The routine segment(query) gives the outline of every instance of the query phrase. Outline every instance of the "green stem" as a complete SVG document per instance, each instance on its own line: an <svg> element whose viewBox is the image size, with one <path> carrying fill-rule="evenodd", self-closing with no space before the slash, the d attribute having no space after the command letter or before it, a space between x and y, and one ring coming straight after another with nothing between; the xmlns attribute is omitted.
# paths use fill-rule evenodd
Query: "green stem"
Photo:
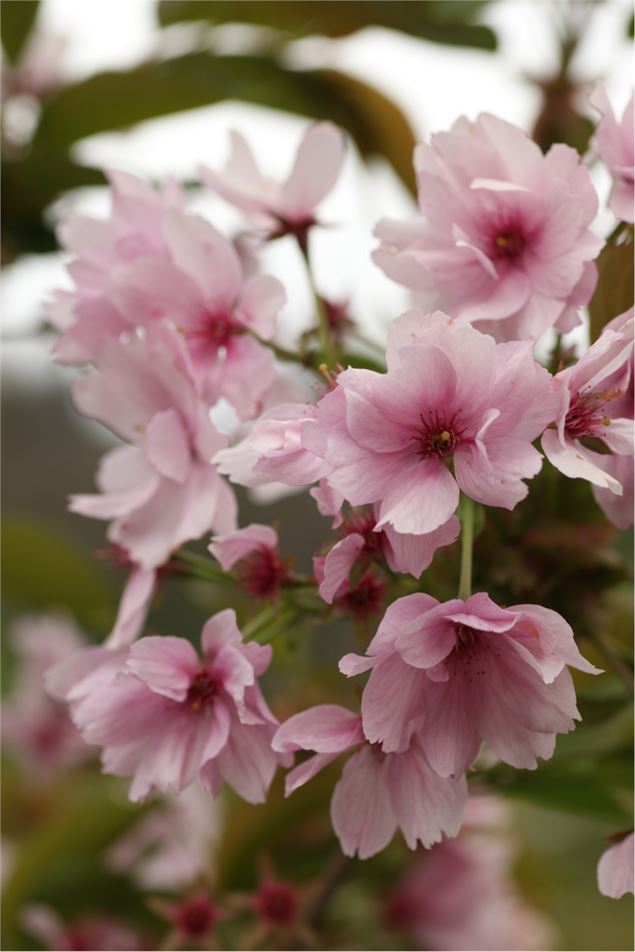
<svg viewBox="0 0 635 952"><path fill-rule="evenodd" d="M285 348L273 341L264 339L253 331L249 331L250 336L256 340L264 347L272 351L275 355L279 359L285 362L294 363L314 369L313 365L313 361L309 355L305 356Z"/></svg>
<svg viewBox="0 0 635 952"><path fill-rule="evenodd" d="M182 548L175 553L173 559L187 566L191 574L199 578L214 582L224 582L231 581L232 577L221 569L210 559L188 550L188 549Z"/></svg>
<svg viewBox="0 0 635 952"><path fill-rule="evenodd" d="M298 239L298 246L305 262L309 285L314 299L318 320L318 331L322 354L328 368L335 369L337 362L337 353L332 339L330 327L324 302L316 287L306 241Z"/></svg>
<svg viewBox="0 0 635 952"><path fill-rule="evenodd" d="M628 666L622 659L605 637L597 630L597 629L592 632L590 637L615 673L622 681L626 687L630 696L634 696L634 677Z"/></svg>
<svg viewBox="0 0 635 952"><path fill-rule="evenodd" d="M458 598L464 600L468 599L472 593L472 566L475 508L473 500L463 494L461 501L461 562Z"/></svg>

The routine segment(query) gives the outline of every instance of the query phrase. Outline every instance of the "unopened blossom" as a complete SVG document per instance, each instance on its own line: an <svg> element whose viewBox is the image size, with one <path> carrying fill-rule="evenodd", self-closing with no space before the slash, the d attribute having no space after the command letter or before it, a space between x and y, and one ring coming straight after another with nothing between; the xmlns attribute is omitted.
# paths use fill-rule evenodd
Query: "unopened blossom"
<svg viewBox="0 0 635 952"><path fill-rule="evenodd" d="M104 341L116 337L130 329L130 323L115 306L110 295L116 276L137 259L169 260L169 248L161 227L168 209L181 209L185 198L180 188L171 182L161 189L156 189L130 173L107 171L111 187L112 209L108 219L95 219L77 214L70 214L58 227L59 244L74 256L67 268L73 284L72 291L60 291L45 307L46 316L61 332L53 347L54 358L63 363L80 364L95 360Z"/></svg>
<svg viewBox="0 0 635 952"><path fill-rule="evenodd" d="M631 832L605 851L600 858L597 869L597 879L599 891L604 895L615 899L619 899L628 892L635 893L634 880L634 863L635 835Z"/></svg>
<svg viewBox="0 0 635 952"><path fill-rule="evenodd" d="M322 579L319 589L320 596L330 604L342 585L348 578L354 566L360 570L374 562L385 562L392 571L411 574L417 578L431 563L437 548L455 542L460 532L460 523L454 515L442 526L430 533L419 535L407 535L396 532L390 524L379 530L374 529L379 517L371 507L365 509L353 510L342 520L341 531L344 537L332 547L320 564Z"/></svg>
<svg viewBox="0 0 635 952"><path fill-rule="evenodd" d="M87 742L101 746L103 771L132 779L130 798L135 801L143 800L151 790L177 794L197 780L215 797L224 780L249 802L263 802L278 761L269 744L277 722L267 707L256 680L271 662L271 647L243 642L233 610L227 609L210 618L202 630L202 658L187 640L168 636L145 637L131 646L125 666L111 680L101 684L72 705L73 718Z"/></svg>
<svg viewBox="0 0 635 952"><path fill-rule="evenodd" d="M325 462L325 480L353 506L376 502L377 529L391 526L398 534L417 535L431 533L445 525L458 507L459 491L486 505L513 509L529 492L523 480L536 475L541 467L541 455L530 445L556 415L560 399L550 391L550 375L534 361L531 342L499 343L469 326L461 326L440 312L428 316L414 309L398 318L391 327L387 352L388 372L384 374L362 369L348 369L337 376L337 386L317 404L317 413L303 424L300 443Z"/></svg>
<svg viewBox="0 0 635 952"><path fill-rule="evenodd" d="M279 557L277 534L273 528L267 525L253 523L246 527L214 538L208 549L227 573L235 568L238 581L247 593L256 597L276 597L282 584L288 577L288 564Z"/></svg>
<svg viewBox="0 0 635 952"><path fill-rule="evenodd" d="M125 550L132 562L148 571L165 563L177 547L213 529L224 533L235 528L236 506L233 492L211 462L212 455L226 444L226 439L211 422L205 405L199 399L179 334L166 325L159 325L125 342L108 340L102 349L99 368L78 378L73 385L74 402L80 413L103 423L129 444L113 449L102 458L96 479L101 495L75 495L70 500L71 511L96 518L112 520L107 538Z"/></svg>
<svg viewBox="0 0 635 952"><path fill-rule="evenodd" d="M224 169L218 172L204 167L201 172L205 182L225 199L246 214L255 226L271 235L291 233L301 238L314 223L317 207L333 187L338 177L344 157L344 139L341 131L328 121L310 125L301 140L291 170L284 180L276 181L262 173L249 146L241 134L234 131L231 135L231 152Z"/></svg>
<svg viewBox="0 0 635 952"><path fill-rule="evenodd" d="M363 732L370 743L380 744L384 752L405 751L418 736L431 766L441 777L460 776L473 762L484 740L499 758L515 767L534 769L538 758L549 759L553 753L556 734L571 731L579 717L573 683L567 665L589 673L600 673L579 653L570 626L555 612L538 605L522 605L500 608L484 593L442 603L427 594L415 593L391 603L364 657L349 653L340 662L340 670L348 676L372 670L362 696Z"/></svg>
<svg viewBox="0 0 635 952"><path fill-rule="evenodd" d="M595 190L577 152L563 144L553 145L545 156L520 128L486 113L471 122L462 116L449 131L433 135L430 144L419 144L415 153L420 217L406 222L382 220L374 231L382 243L372 257L389 277L418 291L420 305L428 310L438 308L464 322L468 320L502 340L536 338L553 326L564 332L579 324L578 310L590 300L598 276L593 262L604 242L589 229L599 207Z"/></svg>
<svg viewBox="0 0 635 952"><path fill-rule="evenodd" d="M625 493L622 484L612 471L614 458L622 456L632 459L634 444L633 399L633 312L632 308L606 327L598 339L575 364L555 375L553 385L561 397L561 405L554 428L547 429L542 438L542 447L550 462L567 477L586 479L595 486L621 496ZM607 452L599 453L585 444L587 440L601 441Z"/></svg>
<svg viewBox="0 0 635 952"><path fill-rule="evenodd" d="M42 943L48 949L58 952L73 952L81 950L91 950L95 952L134 952L148 948L145 940L136 930L104 913L81 917L73 921L67 922L51 907L41 904L28 904L21 913L21 924L25 931Z"/></svg>
<svg viewBox="0 0 635 952"><path fill-rule="evenodd" d="M378 744L370 744L365 739L361 717L338 705L320 705L293 716L278 729L272 743L275 750L286 753L302 750L311 751L315 754L287 774L285 790L288 796L343 753L358 748L345 765L340 779L336 785L331 803L331 821L345 855L368 858L386 847L399 828L402 832L408 846L413 850L419 840L426 847L440 840L442 835L455 836L459 829L467 796L467 789L464 776L456 780L442 778L431 769L421 744L415 737L409 748L399 753L385 754Z"/></svg>
<svg viewBox="0 0 635 952"><path fill-rule="evenodd" d="M350 554L345 550L335 554L335 558L329 565L329 556L314 556L313 561L314 573L320 595L328 604L332 604L358 621L362 621L377 614L381 610L386 594L386 583L371 567L355 580L349 578L349 573L345 571L342 562L346 563Z"/></svg>
<svg viewBox="0 0 635 952"><path fill-rule="evenodd" d="M183 337L195 376L204 397L211 403L224 396L242 419L252 417L263 409L266 394L276 380L275 367L268 351L255 338L269 339L273 334L277 316L286 299L284 288L278 279L269 275L256 274L245 280L240 259L233 245L202 217L168 209L164 215L162 230L170 259L146 255L119 272L111 290L110 297L118 311L131 326L153 326L157 321L168 320Z"/></svg>
<svg viewBox="0 0 635 952"><path fill-rule="evenodd" d="M457 839L445 839L419 855L392 892L385 907L385 921L389 928L410 936L418 949L434 949L440 952L462 952L467 949L489 952L519 950L543 950L550 947L550 930L546 921L540 914L525 903L514 882L512 872L516 851L508 830L501 826L484 826L470 823L473 801L469 798L464 825Z"/></svg>
<svg viewBox="0 0 635 952"><path fill-rule="evenodd" d="M90 758L91 751L84 742L69 717L66 707L46 693L45 676L49 668L73 655L83 643L80 632L69 620L47 615L22 616L11 626L10 641L16 656L16 668L11 692L2 700L2 736L5 748L32 772L47 774Z"/></svg>
<svg viewBox="0 0 635 952"><path fill-rule="evenodd" d="M599 84L588 101L602 116L589 145L607 166L613 178L613 185L609 199L609 205L616 217L633 224L635 214L634 205L635 154L634 131L635 105L632 94L619 122L613 110L604 87Z"/></svg>

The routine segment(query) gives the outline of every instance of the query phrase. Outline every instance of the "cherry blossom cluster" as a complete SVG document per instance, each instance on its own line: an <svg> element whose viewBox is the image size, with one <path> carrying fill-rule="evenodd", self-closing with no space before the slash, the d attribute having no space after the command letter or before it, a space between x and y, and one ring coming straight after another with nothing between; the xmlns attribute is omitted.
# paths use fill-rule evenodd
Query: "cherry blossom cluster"
<svg viewBox="0 0 635 952"><path fill-rule="evenodd" d="M383 849L399 829L410 849L458 835L468 800L467 776L478 764L483 742L497 759L518 769L535 769L579 718L570 668L599 673L579 652L572 629L557 612L536 604L498 606L487 593L471 591L472 542L476 507L515 509L526 497L545 457L566 477L588 480L606 517L622 529L632 522L633 450L633 310L615 317L578 361L551 374L535 357L535 341L547 331L567 332L578 324L598 280L595 260L605 242L591 230L599 202L587 169L574 149L555 144L545 156L520 128L485 114L473 122L463 118L415 151L420 216L408 222L380 221L374 260L390 278L414 290L413 306L391 323L385 344L385 370L341 365L323 299L317 298L319 348L295 356L316 378L303 402L289 398L280 380L278 359L294 359L276 340L277 319L286 301L284 285L205 219L187 210L185 196L173 182L156 189L124 173L110 173L113 211L105 221L72 216L60 228L73 287L51 300L47 315L59 330L53 353L63 363L89 366L71 386L76 410L110 429L122 443L103 457L97 475L98 494L71 496L71 511L109 522L108 538L130 575L107 642L70 654L47 673L51 694L67 703L84 740L101 748L104 771L131 779L130 798L139 802L153 790L176 795L197 782L214 797L225 783L250 803L264 802L277 766L292 767L285 780L288 795L338 758L347 757L331 798L331 820L344 854L366 858ZM205 622L198 651L186 637L140 635L161 574L188 563L184 544L210 535L208 576L234 580L274 618L284 619L285 593L308 587L326 614L333 610L372 623L376 632L360 654L345 654L338 668L348 678L368 673L358 711L325 702L277 722L258 684L274 654L257 624L240 624L232 608ZM242 212L255 242L291 239L309 264L318 206L336 182L345 154L343 137L331 123L319 123L306 132L289 175L282 183L264 176L244 139L234 133L229 161L223 171L201 170L206 185ZM232 483L251 488L275 485L306 488L336 535L315 555L313 577L294 574L271 525L240 525ZM620 126L601 92L593 100L603 115L592 144L615 176L610 208L632 222L632 103ZM415 585L438 551L461 536L462 562L457 598L441 601ZM212 422L210 412L223 399L240 423L231 439Z"/></svg>

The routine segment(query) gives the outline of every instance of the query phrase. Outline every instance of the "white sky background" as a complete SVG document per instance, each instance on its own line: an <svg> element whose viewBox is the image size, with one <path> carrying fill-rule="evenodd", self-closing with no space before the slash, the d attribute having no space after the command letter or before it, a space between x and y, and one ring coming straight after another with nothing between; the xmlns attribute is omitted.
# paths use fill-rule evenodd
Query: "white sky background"
<svg viewBox="0 0 635 952"><path fill-rule="evenodd" d="M292 60L301 66L323 65L349 72L377 86L402 107L420 138L450 125L461 113L473 117L486 110L529 129L539 109L540 96L526 75L548 76L559 62L552 0L499 0L483 7L482 21L492 25L499 36L499 52L492 53L427 43L386 30L372 29L335 42L312 38L296 43ZM221 166L227 153L229 128L237 128L248 138L264 169L278 176L288 167L306 119L238 103L227 103L145 122L130 131L94 136L76 146L79 161L118 168L155 178L169 174L192 178L199 163ZM350 297L352 314L364 322L367 332L381 339L385 327L408 303L408 293L385 277L370 261L373 225L381 217L407 217L415 207L390 170L380 166L368 172L351 152L341 180L322 208L322 218L338 226L321 232L315 243L315 266L320 289L330 298ZM145 0L44 0L37 23L42 30L68 37L62 65L66 77L76 80L102 69L130 67L166 45L155 25L154 4ZM602 77L615 108L621 112L629 96L632 82L631 44L625 39L625 25L633 6L626 0L607 0L596 9L591 30L573 65L577 78L590 83ZM7 336L28 335L39 322L39 303L52 287L67 286L62 254L26 258L5 269L1 290L3 322ZM267 247L262 267L282 277L289 295L279 337L286 342L311 321L311 307L300 264L283 241ZM92 189L70 195L52 211L57 218L69 207L104 215L109 207L105 190ZM209 195L194 200L194 207L207 213L217 226L234 231L241 221L220 199ZM21 372L28 367L40 374L46 362L41 349L16 342L4 351L11 367L17 357ZM244 28L228 26L216 31L224 52L237 52L245 37ZM606 198L610 184L603 168L592 171L602 198ZM600 234L605 234L613 222L606 214L595 223ZM183 33L176 30L166 38L177 50Z"/></svg>

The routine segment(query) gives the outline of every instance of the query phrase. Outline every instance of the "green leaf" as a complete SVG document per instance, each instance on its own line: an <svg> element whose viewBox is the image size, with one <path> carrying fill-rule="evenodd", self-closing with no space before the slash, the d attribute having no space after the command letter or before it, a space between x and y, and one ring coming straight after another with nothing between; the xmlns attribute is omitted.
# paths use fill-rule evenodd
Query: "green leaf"
<svg viewBox="0 0 635 952"><path fill-rule="evenodd" d="M600 253L597 263L599 274L597 287L589 306L591 322L590 329L591 342L596 340L606 324L633 305L634 260L633 255L634 247L632 242L623 242L618 244L608 243Z"/></svg>
<svg viewBox="0 0 635 952"><path fill-rule="evenodd" d="M207 52L197 52L161 62L151 62L129 71L101 73L61 90L43 106L40 123L35 135L35 148L63 149L82 138L112 129L119 129L159 116L233 99L322 119L330 119L348 131L364 156L383 155L410 189L415 188L411 162L415 139L407 121L398 108L387 97L362 82L335 71L303 71L288 69L272 58L261 56L215 56Z"/></svg>
<svg viewBox="0 0 635 952"><path fill-rule="evenodd" d="M18 60L35 22L39 6L39 0L4 0L1 9L0 25L1 43L8 58L13 64Z"/></svg>
<svg viewBox="0 0 635 952"><path fill-rule="evenodd" d="M37 524L5 517L2 529L2 584L4 595L20 610L65 611L72 613L81 625L91 631L106 633L113 621L115 604L110 590L99 573L94 562L62 536Z"/></svg>
<svg viewBox="0 0 635 952"><path fill-rule="evenodd" d="M159 23L164 26L180 22L205 21L215 25L236 22L268 27L295 37L318 34L336 38L349 35L367 27L383 27L435 42L492 50L496 48L496 36L489 27L472 23L484 5L473 0L455 0L451 3L428 0L424 3L408 2L401 0L339 0L335 2L324 2L320 0L295 0L291 3L282 3L272 0L243 0L238 4L229 0L163 0L158 7Z"/></svg>

